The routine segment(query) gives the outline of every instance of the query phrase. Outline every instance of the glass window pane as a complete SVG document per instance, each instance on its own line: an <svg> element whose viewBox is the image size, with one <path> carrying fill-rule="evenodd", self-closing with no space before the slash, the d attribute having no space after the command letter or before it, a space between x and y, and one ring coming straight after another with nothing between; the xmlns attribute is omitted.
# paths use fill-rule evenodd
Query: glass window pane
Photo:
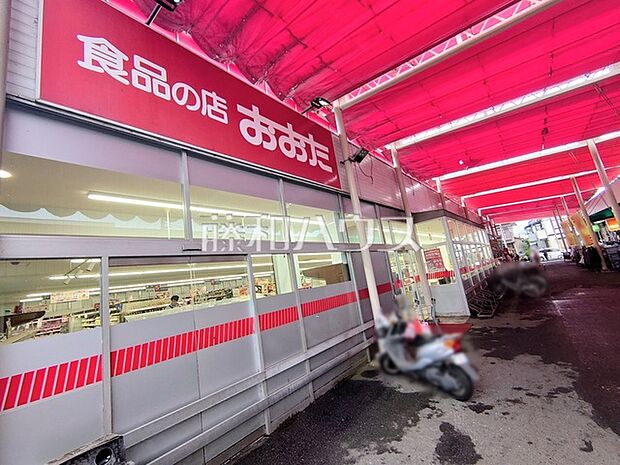
<svg viewBox="0 0 620 465"><path fill-rule="evenodd" d="M291 281L291 276L288 258L286 254L275 254L273 255L256 255L252 256L252 267L255 285L256 295L259 298L293 292L293 287Z"/></svg>
<svg viewBox="0 0 620 465"><path fill-rule="evenodd" d="M0 343L14 343L44 336L78 331L99 326L100 322L99 314L100 296L99 259L70 258L49 260L0 260Z"/></svg>
<svg viewBox="0 0 620 465"><path fill-rule="evenodd" d="M387 220L381 220L380 222L386 244L396 244L395 240L394 240L392 232L390 229L390 224L391 222Z"/></svg>
<svg viewBox="0 0 620 465"><path fill-rule="evenodd" d="M188 263L188 259L179 263L164 263L137 265L114 265L110 267L110 305L114 307L111 318L113 324L134 320L160 316L224 304L249 300L247 270L246 260L213 257L207 262Z"/></svg>
<svg viewBox="0 0 620 465"><path fill-rule="evenodd" d="M338 216L337 212L301 205L287 203L286 206L290 223L291 239L294 242L318 242L327 243L330 241L333 243L342 242L339 239L337 220Z"/></svg>
<svg viewBox="0 0 620 465"><path fill-rule="evenodd" d="M417 232L418 238L422 247L429 245L446 242L446 236L441 218L431 220L422 222L415 225Z"/></svg>
<svg viewBox="0 0 620 465"><path fill-rule="evenodd" d="M406 221L400 221L392 220L389 222L392 230L393 243L398 244L405 243L408 239L408 235L412 233L408 227Z"/></svg>
<svg viewBox="0 0 620 465"><path fill-rule="evenodd" d="M295 254L294 259L299 288L314 288L349 281L350 275L345 255L341 253L327 253L325 254Z"/></svg>
<svg viewBox="0 0 620 465"><path fill-rule="evenodd" d="M184 229L181 187L179 183L26 156L7 153L2 158L3 169L10 172L12 177L2 180L2 194L0 202L0 234L41 234L180 238L184 236Z"/></svg>
<svg viewBox="0 0 620 465"><path fill-rule="evenodd" d="M460 238L457 226L457 221L450 218L447 218L448 227L449 229L450 235L453 241L458 241L461 239Z"/></svg>
<svg viewBox="0 0 620 465"><path fill-rule="evenodd" d="M381 232L381 226L380 222L376 217L375 206L371 203L360 201L361 211L361 216L367 232L367 238L370 244L384 244ZM349 198L342 198L343 210L343 216L345 223L345 227L349 243L360 243L357 227L354 218L352 202Z"/></svg>
<svg viewBox="0 0 620 465"><path fill-rule="evenodd" d="M221 191L204 187L191 186L190 193L193 228L193 236L197 238L250 240L254 239L267 241L272 240L283 242L285 236L283 216L280 201Z"/></svg>

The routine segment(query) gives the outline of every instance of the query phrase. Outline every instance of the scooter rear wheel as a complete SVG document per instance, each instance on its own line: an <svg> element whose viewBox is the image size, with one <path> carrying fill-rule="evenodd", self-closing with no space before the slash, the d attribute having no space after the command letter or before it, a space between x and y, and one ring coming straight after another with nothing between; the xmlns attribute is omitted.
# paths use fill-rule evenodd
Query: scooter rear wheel
<svg viewBox="0 0 620 465"><path fill-rule="evenodd" d="M447 368L448 374L455 380L457 387L448 392L454 399L461 401L467 401L473 396L473 383L470 377L463 369L456 365L449 365Z"/></svg>
<svg viewBox="0 0 620 465"><path fill-rule="evenodd" d="M386 353L382 353L379 358L379 366L386 374L391 375L396 375L400 374L400 371L389 355Z"/></svg>

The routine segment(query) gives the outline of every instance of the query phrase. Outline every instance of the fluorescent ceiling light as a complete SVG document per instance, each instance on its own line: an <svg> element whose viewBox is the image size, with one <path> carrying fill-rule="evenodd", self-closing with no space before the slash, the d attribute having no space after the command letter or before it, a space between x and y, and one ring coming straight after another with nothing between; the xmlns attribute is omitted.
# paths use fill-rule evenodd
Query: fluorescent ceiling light
<svg viewBox="0 0 620 465"><path fill-rule="evenodd" d="M596 170L590 170L567 175L558 176L530 182L503 187L475 193L463 196L464 199L480 196L492 194L534 186L569 179L573 177L579 177L596 173ZM613 167L608 167L605 169L611 169L619 167L615 166Z"/></svg>
<svg viewBox="0 0 620 465"><path fill-rule="evenodd" d="M199 267L178 268L135 271L128 271L110 272L109 277L118 277L135 276L165 274L183 272L190 272L207 271L223 269L242 268L246 268L247 264L233 264L229 265L215 265ZM82 279L91 279L100 277L100 273L94 273L92 274L68 275L54 275L49 277L50 280L63 280L68 277L71 279L77 278ZM262 263L253 265L256 267L272 267L272 263Z"/></svg>
<svg viewBox="0 0 620 465"><path fill-rule="evenodd" d="M99 263L101 259L97 258L89 259L82 258L78 258L80 259L70 259L70 263L74 264L93 263Z"/></svg>
<svg viewBox="0 0 620 465"><path fill-rule="evenodd" d="M7 179L12 177L12 175L9 171L3 170L0 169L0 179Z"/></svg>
<svg viewBox="0 0 620 465"><path fill-rule="evenodd" d="M202 283L213 280L219 281L231 278L239 279L241 277L248 277L244 274L240 274L236 275L229 275L210 277L205 277L193 279L189 279L166 281L151 282L114 286L110 287L110 293L127 292L131 290L136 290L156 285L165 286L174 285L178 286ZM27 298L36 297L42 297L49 296L56 291L54 291L27 294ZM85 290L93 293L100 292L100 288L90 288ZM270 275L272 272L261 272L259 273L254 273L254 276Z"/></svg>
<svg viewBox="0 0 620 465"><path fill-rule="evenodd" d="M42 301L43 299L43 297L31 297L33 298L28 298L20 300L21 303L31 302Z"/></svg>
<svg viewBox="0 0 620 465"><path fill-rule="evenodd" d="M113 194L90 192L86 196L91 200L102 201L114 203L159 208L182 211L184 206L180 203L178 203L134 197L121 196ZM227 210L216 208L195 206L191 205L189 210L205 213L248 217L259 217L263 215L257 213Z"/></svg>
<svg viewBox="0 0 620 465"><path fill-rule="evenodd" d="M434 179L438 179L441 181L452 179L480 172L491 170L509 165L544 157L573 150L578 148L587 147L587 140L574 142L534 152L479 166L446 174ZM603 135L594 139L595 143L599 143L610 140L615 139L620 137L620 131L615 131Z"/></svg>
<svg viewBox="0 0 620 465"><path fill-rule="evenodd" d="M493 118L528 106L588 85L591 85L620 73L620 63L615 63L605 67L539 90L530 93L463 117L401 139L393 143L397 149L402 149L423 141Z"/></svg>

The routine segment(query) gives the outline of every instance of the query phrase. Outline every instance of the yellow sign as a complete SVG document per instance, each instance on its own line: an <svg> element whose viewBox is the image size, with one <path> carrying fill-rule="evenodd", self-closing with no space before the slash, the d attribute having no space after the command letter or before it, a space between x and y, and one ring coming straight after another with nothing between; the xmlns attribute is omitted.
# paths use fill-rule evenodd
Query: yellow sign
<svg viewBox="0 0 620 465"><path fill-rule="evenodd" d="M607 227L609 231L620 231L620 226L615 218L611 218L606 220Z"/></svg>
<svg viewBox="0 0 620 465"><path fill-rule="evenodd" d="M591 235L588 227L586 222L580 212L577 212L571 217L577 231L585 243L586 246L591 246L595 244L594 239Z"/></svg>
<svg viewBox="0 0 620 465"><path fill-rule="evenodd" d="M575 236L568 220L563 220L561 224L562 229L567 242L567 245L570 247L577 246L578 244L577 238Z"/></svg>

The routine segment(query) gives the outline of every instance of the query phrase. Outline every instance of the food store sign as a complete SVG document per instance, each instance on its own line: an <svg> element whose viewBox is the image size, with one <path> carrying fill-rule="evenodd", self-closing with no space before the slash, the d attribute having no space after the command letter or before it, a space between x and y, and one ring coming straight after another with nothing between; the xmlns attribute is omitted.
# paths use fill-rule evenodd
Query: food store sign
<svg viewBox="0 0 620 465"><path fill-rule="evenodd" d="M340 184L331 133L327 130L243 82L169 39L117 11L100 0L44 0L39 97L42 101L74 110L256 165L337 188Z"/></svg>

